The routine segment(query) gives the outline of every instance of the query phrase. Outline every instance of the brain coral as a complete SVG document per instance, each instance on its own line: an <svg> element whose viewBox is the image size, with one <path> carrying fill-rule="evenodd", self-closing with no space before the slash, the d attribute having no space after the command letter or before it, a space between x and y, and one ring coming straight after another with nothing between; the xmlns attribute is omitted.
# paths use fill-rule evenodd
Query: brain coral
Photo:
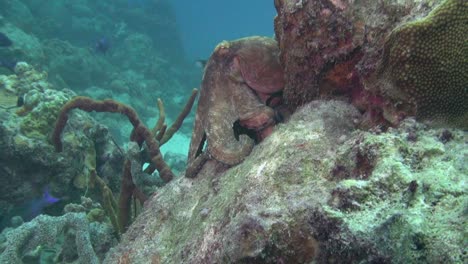
<svg viewBox="0 0 468 264"><path fill-rule="evenodd" d="M379 79L385 80L379 84L379 89L394 101L419 119L435 121L437 123L449 124L465 128L468 126L468 0L445 0L428 15L422 19L405 24L395 29L390 35L384 47L382 62L378 71Z"/></svg>

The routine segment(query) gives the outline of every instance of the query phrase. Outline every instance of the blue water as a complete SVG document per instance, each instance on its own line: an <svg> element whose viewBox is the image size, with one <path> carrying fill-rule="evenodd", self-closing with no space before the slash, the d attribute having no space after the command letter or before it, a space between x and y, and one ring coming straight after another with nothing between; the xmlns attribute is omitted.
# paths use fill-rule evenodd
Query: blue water
<svg viewBox="0 0 468 264"><path fill-rule="evenodd" d="M208 58L216 45L220 42L254 35L273 36L273 19L276 13L273 2L265 0L255 1L249 0L227 1L205 0L196 1L178 0L108 0L54 1L24 0L8 1L0 0L0 32L4 38L0 46L0 76L14 75L14 65L23 60L36 69L47 72L47 80L57 91L67 87L77 94L97 99L111 98L132 106L146 124L152 125L159 114L154 103L159 96L164 102L168 123L175 119L192 88L201 86L202 69L195 67L195 60ZM15 195L0 195L0 202L5 202L5 206L0 205L0 221L10 219L11 207L31 202L42 196L40 190L47 185L56 183L62 176L49 173L53 170L44 165L46 169L36 175L24 171L20 178L15 171L22 168L13 166L9 170L13 172L3 178L11 179L12 186L4 185L0 191L5 194L12 189L17 190ZM91 114L98 122L107 126L115 141L123 147L127 144L132 127L124 117L107 113ZM162 153L171 152L177 154L177 163L183 163L186 157L193 124L193 110L182 127L172 140L162 147ZM82 191L75 189L71 184L61 189L56 187L51 194L60 196L72 192L78 198ZM17 123L15 115L5 115L3 122ZM53 205L52 211L60 214L63 205ZM25 185L25 191L20 190L19 185ZM30 185L39 191L30 191ZM82 133L78 127L76 134Z"/></svg>
<svg viewBox="0 0 468 264"><path fill-rule="evenodd" d="M208 0L193 1L181 0L172 1L185 50L189 59L198 59L208 57L216 44L223 40L230 40L247 36L256 35L273 36L273 19L276 13L273 3L273 1L261 0L244 0L230 1Z"/></svg>

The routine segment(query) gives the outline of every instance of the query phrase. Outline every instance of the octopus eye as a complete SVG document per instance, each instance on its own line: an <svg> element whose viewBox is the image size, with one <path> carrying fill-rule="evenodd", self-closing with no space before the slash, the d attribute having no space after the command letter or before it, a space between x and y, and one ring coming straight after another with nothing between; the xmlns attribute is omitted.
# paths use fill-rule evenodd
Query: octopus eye
<svg viewBox="0 0 468 264"><path fill-rule="evenodd" d="M219 54L223 54L227 53L230 46L229 42L227 41L223 41L217 45L215 49L215 52Z"/></svg>

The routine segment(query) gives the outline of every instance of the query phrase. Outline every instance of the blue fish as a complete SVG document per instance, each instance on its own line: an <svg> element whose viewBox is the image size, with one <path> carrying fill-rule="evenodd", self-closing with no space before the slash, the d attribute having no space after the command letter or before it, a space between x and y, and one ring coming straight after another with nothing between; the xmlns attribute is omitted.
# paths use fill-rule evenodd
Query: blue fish
<svg viewBox="0 0 468 264"><path fill-rule="evenodd" d="M4 33L0 32L0 47L8 47L12 45L13 43Z"/></svg>
<svg viewBox="0 0 468 264"><path fill-rule="evenodd" d="M24 210L22 214L23 220L28 221L32 219L41 214L43 210L47 207L60 201L60 198L53 197L50 193L48 188L50 187L46 186L43 193L42 197L39 197L28 202L22 207Z"/></svg>
<svg viewBox="0 0 468 264"><path fill-rule="evenodd" d="M105 37L103 37L96 41L94 48L95 52L102 53L104 54L110 49L111 45L110 41Z"/></svg>
<svg viewBox="0 0 468 264"><path fill-rule="evenodd" d="M49 191L49 186L45 186L42 196L26 202L20 205L14 207L11 211L6 214L0 214L0 231L6 227L10 226L10 222L13 216L20 216L25 221L29 221L42 213L45 208L60 201L61 199L52 196Z"/></svg>

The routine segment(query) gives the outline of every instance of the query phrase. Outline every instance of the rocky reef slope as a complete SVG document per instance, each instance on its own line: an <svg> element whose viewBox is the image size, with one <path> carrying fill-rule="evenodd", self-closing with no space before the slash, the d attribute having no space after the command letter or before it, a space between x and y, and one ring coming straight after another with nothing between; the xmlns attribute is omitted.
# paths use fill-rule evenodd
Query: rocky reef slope
<svg viewBox="0 0 468 264"><path fill-rule="evenodd" d="M467 159L467 108L468 103L466 65L468 55L466 33L468 3L461 0L368 1L326 0L309 1L289 0L275 0L278 15L275 20L275 30L285 74L284 98L289 107L297 110L286 124L279 125L271 136L256 146L250 155L239 165L229 168L215 161L207 162L195 179L181 178L169 184L146 203L144 210L124 236L120 244L107 255L105 263L440 263L466 263L466 242L467 194L465 182L468 175Z"/></svg>
<svg viewBox="0 0 468 264"><path fill-rule="evenodd" d="M355 129L355 123L359 118L358 111L346 103L335 101L317 101L298 110L287 124L279 126L273 134L255 148L253 152L243 163L224 172L223 166L214 162L208 163L195 179L182 178L171 183L147 202L145 209L125 235L120 245L108 254L105 263L309 263L313 261L320 263L341 263L345 260L349 263L433 262L446 261L461 263L464 257L463 238L466 213L463 209L466 199L464 184L468 171L466 164L467 146L465 133L459 130L431 129L412 120L406 120L399 128L383 133L379 131L368 132Z"/></svg>

